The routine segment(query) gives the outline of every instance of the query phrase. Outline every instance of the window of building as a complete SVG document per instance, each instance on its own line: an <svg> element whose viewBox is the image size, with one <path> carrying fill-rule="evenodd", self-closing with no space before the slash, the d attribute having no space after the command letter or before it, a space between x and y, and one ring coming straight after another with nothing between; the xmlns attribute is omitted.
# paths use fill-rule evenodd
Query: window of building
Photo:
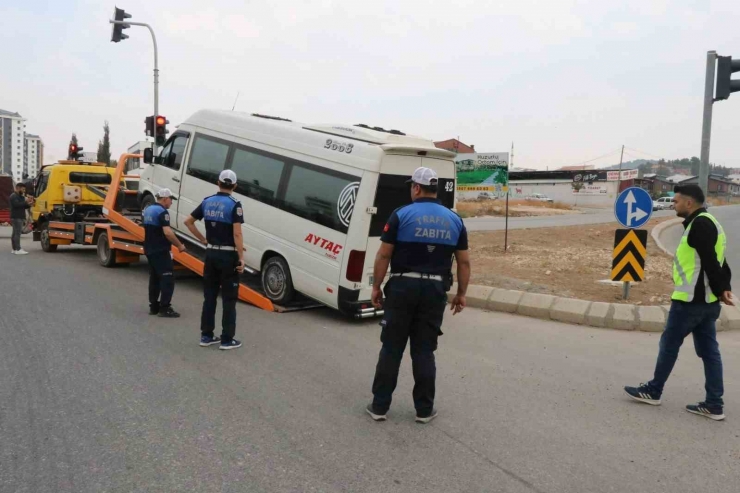
<svg viewBox="0 0 740 493"><path fill-rule="evenodd" d="M259 151L239 146L235 151L232 161L231 168L236 174L238 179L239 193L259 201L273 205L278 192L279 184L286 164L281 160L267 155Z"/></svg>
<svg viewBox="0 0 740 493"><path fill-rule="evenodd" d="M354 202L359 184L359 177L329 171L302 164L292 166L281 208L288 212L341 232L346 233L353 210Z"/></svg>
<svg viewBox="0 0 740 493"><path fill-rule="evenodd" d="M218 183L218 177L221 171L225 168L230 149L230 143L219 139L202 135L197 135L194 141L189 160L187 172L190 175L204 180L214 184Z"/></svg>

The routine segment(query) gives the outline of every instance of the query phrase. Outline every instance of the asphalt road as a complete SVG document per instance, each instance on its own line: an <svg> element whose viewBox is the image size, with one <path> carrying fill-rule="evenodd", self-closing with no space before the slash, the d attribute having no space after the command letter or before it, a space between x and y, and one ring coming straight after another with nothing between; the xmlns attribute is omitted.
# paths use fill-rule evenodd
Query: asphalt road
<svg viewBox="0 0 740 493"><path fill-rule="evenodd" d="M526 229L596 224L613 222L617 225L613 210L609 209L600 211L589 210L587 213L546 216L512 217L509 218L509 229ZM473 231L492 231L505 229L505 218L501 217L476 217L463 219L468 230ZM671 211L655 211L652 217L669 217L674 213Z"/></svg>
<svg viewBox="0 0 740 493"><path fill-rule="evenodd" d="M716 207L710 207L709 211L722 225L728 240L727 256L727 261L734 273L734 279L740 278L740 205ZM661 238L665 246L669 251L673 252L677 247L684 230L680 223L667 229L662 233ZM740 286L736 280L735 285Z"/></svg>
<svg viewBox="0 0 740 493"><path fill-rule="evenodd" d="M25 242L29 256L12 257L8 239L0 239L0 334L0 491L13 493L120 492L560 492L567 493L636 492L736 492L740 474L740 333L719 334L725 360L727 421L719 423L685 413L683 405L703 398L703 371L688 339L660 407L654 408L627 400L620 387L649 379L657 352L658 335L591 329L469 309L446 322L438 353L438 404L441 416L427 426L413 423L410 364L407 355L389 421L375 424L364 413L380 343L378 321L350 322L327 310L282 314L267 313L240 303L237 333L246 346L230 352L198 347L198 319L201 299L199 278L179 279L174 304L184 315L180 320L164 320L147 316L145 265L107 270L97 265L94 251L64 248L50 255Z"/></svg>

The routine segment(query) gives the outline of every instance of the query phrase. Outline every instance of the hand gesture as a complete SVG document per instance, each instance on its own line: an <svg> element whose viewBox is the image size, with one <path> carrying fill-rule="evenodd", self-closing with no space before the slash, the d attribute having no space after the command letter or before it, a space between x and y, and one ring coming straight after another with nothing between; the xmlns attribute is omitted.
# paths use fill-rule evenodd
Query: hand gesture
<svg viewBox="0 0 740 493"><path fill-rule="evenodd" d="M457 294L453 299L451 303L451 311L453 312L453 316L461 312L466 306L466 299L465 295Z"/></svg>
<svg viewBox="0 0 740 493"><path fill-rule="evenodd" d="M723 292L721 297L721 301L727 305L731 306L735 306L733 293L730 291L726 291L724 292Z"/></svg>
<svg viewBox="0 0 740 493"><path fill-rule="evenodd" d="M372 290L371 301L372 305L377 309L379 309L382 307L383 295L382 290L378 287L373 286Z"/></svg>
<svg viewBox="0 0 740 493"><path fill-rule="evenodd" d="M243 260L239 260L238 264L236 268L236 271L241 274L242 273L243 273L245 268L245 264Z"/></svg>

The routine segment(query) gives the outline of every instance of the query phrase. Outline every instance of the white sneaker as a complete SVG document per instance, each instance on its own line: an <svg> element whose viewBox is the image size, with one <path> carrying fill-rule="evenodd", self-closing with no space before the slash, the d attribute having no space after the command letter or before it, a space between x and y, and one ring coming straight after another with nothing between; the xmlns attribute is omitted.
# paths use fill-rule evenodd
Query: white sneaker
<svg viewBox="0 0 740 493"><path fill-rule="evenodd" d="M30 252L26 252L26 251L22 249L15 252L16 255L26 255Z"/></svg>
<svg viewBox="0 0 740 493"><path fill-rule="evenodd" d="M17 251L13 250L12 249L11 254L16 254L16 252Z"/></svg>

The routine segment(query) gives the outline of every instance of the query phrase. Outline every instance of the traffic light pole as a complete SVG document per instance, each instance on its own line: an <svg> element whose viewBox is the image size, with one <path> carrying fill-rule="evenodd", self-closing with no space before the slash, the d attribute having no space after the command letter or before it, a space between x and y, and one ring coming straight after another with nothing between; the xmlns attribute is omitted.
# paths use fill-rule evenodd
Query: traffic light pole
<svg viewBox="0 0 740 493"><path fill-rule="evenodd" d="M129 25L142 26L147 28L150 32L152 38L154 50L154 115L155 119L159 115L158 108L158 95L159 77L157 44L155 34L151 26L145 23L126 21L120 21L110 20L110 24ZM156 151L156 143L152 142L152 147L153 151Z"/></svg>
<svg viewBox="0 0 740 493"><path fill-rule="evenodd" d="M708 197L709 158L711 134L712 116L714 98L715 66L717 54L714 50L707 52L707 62L705 82L705 88L703 118L701 149L701 158L698 184Z"/></svg>

